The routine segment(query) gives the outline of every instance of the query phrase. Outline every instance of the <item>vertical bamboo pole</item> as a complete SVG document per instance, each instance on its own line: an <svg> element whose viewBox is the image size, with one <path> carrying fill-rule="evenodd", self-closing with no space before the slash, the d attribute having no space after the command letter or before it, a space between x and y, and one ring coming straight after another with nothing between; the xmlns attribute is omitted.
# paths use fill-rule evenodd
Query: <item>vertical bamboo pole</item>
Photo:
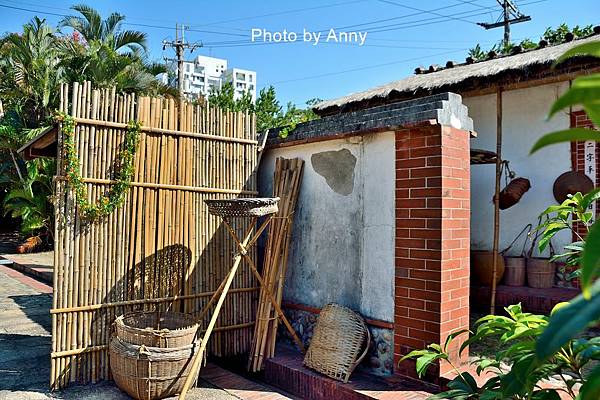
<svg viewBox="0 0 600 400"><path fill-rule="evenodd" d="M503 89L498 87L496 99L496 112L497 116L496 133L496 160L495 183L494 206L494 224L493 247L493 266L492 273L490 314L495 315L495 309L496 291L497 285L496 281L497 277L498 254L499 246L500 224L499 202L502 156L501 157L502 143L502 113L503 109L502 98Z"/></svg>

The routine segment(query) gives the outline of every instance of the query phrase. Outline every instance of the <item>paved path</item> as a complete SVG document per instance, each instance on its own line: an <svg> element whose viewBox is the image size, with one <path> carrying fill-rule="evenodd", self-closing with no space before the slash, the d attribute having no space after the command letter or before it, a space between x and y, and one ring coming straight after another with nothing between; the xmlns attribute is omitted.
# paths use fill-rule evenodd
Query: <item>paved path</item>
<svg viewBox="0 0 600 400"><path fill-rule="evenodd" d="M0 264L0 400L32 400L63 399L90 400L125 400L130 398L109 382L84 386L73 386L62 392L48 393L51 343L51 320L49 312L51 305L51 287ZM204 370L208 380L215 378L215 384L200 378L200 387L191 391L187 397L191 400L274 399L285 399L289 398L263 385L258 384L215 366L210 365Z"/></svg>

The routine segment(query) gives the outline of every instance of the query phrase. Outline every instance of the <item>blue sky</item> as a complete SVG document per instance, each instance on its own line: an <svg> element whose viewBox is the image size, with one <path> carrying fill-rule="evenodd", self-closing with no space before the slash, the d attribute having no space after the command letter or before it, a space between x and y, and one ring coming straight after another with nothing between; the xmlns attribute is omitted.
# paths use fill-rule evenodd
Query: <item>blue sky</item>
<svg viewBox="0 0 600 400"><path fill-rule="evenodd" d="M104 15L116 10L127 17L127 28L148 32L151 58L173 57L172 50L162 50L162 39L174 39L176 22L190 26L185 38L191 42L201 42L205 45L187 58L200 54L224 58L233 66L257 71L258 88L273 84L282 103L291 101L299 105L312 98L328 99L363 90L410 75L417 65L444 64L447 59L463 61L468 49L478 42L487 49L502 38L502 28L487 31L474 23L495 21L500 11L495 0L357 0L251 1L247 0L193 1L170 0L122 1L86 1ZM531 38L537 41L545 28L565 22L570 25L600 24L600 1L592 0L517 0L522 12L532 16L532 21L511 26L513 39ZM36 14L22 9L38 11L38 15L55 24L62 18L58 14L67 14L74 1L56 0L49 2L38 0L0 0L0 32L16 31ZM304 43L300 36L295 43L251 43L250 37L252 28L276 32L324 31L320 44ZM367 32L365 44L323 42L329 28L340 28L336 31Z"/></svg>

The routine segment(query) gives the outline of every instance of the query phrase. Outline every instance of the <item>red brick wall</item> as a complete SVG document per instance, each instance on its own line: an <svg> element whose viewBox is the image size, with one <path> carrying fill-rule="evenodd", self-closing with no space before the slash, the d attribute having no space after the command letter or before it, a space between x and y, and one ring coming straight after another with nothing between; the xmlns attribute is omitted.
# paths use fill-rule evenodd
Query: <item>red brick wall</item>
<svg viewBox="0 0 600 400"><path fill-rule="evenodd" d="M469 132L436 125L426 125L396 132L396 226L395 259L395 332L394 341L396 361L410 350L423 348L430 343L443 343L450 332L469 327L469 243L470 193ZM414 363L404 362L396 368L400 374L415 376ZM433 378L446 374L449 367L443 362L440 370L432 371ZM456 359L459 340L451 351Z"/></svg>
<svg viewBox="0 0 600 400"><path fill-rule="evenodd" d="M584 142L571 142L572 170L585 173L585 165L584 154L585 156ZM593 124L584 111L572 111L570 117L570 124L572 128L578 127L579 128L594 128ZM600 178L598 175L598 171L600 171L599 142L596 145L596 170L597 172L595 182L596 187L600 186ZM576 224L575 228L580 235L585 235L585 229L580 224ZM577 239L574 233L573 240L577 240ZM600 210L597 209L597 215Z"/></svg>

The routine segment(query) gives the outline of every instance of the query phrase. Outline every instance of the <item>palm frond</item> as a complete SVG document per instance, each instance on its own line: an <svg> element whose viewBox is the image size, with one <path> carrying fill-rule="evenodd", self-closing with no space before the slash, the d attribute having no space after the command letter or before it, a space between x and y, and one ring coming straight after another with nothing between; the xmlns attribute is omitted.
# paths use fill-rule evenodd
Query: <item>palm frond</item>
<svg viewBox="0 0 600 400"><path fill-rule="evenodd" d="M125 16L115 12L112 12L103 22L103 30L106 37L119 31L122 23L125 19Z"/></svg>
<svg viewBox="0 0 600 400"><path fill-rule="evenodd" d="M127 30L129 31L118 32L114 33L114 49L117 50L127 47L133 50L138 47L140 47L145 50L147 49L147 35L145 32L135 31Z"/></svg>
<svg viewBox="0 0 600 400"><path fill-rule="evenodd" d="M81 27L82 31L78 30L79 34L80 32L88 42L92 40L103 40L103 26L102 19L98 11L91 7L84 4L79 4L71 7L71 9L78 12L82 15L86 23Z"/></svg>

